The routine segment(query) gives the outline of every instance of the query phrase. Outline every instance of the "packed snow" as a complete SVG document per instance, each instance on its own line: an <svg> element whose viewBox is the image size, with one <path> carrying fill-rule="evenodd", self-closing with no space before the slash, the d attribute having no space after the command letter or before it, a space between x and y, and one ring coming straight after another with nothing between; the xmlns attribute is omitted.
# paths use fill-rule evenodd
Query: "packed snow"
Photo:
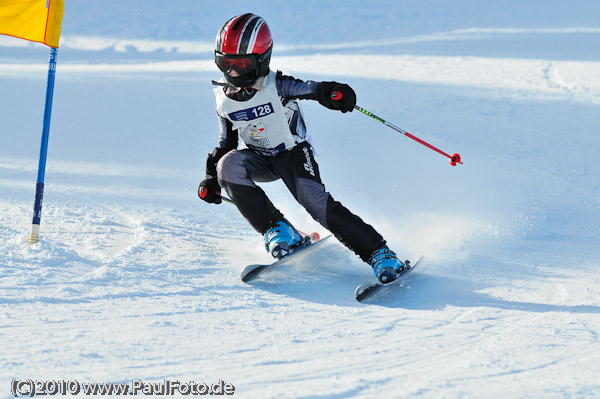
<svg viewBox="0 0 600 399"><path fill-rule="evenodd" d="M230 384L239 398L600 398L600 137L600 10L595 0L559 1L316 1L273 3L265 0L218 2L139 0L66 3L58 59L40 243L28 246L45 94L48 47L0 35L0 397L12 397L13 380L115 383L159 383L169 381ZM298 256L300 260L251 284L241 283L240 272L248 264L270 262L262 241L231 204L209 205L196 198L197 185L204 177L205 158L216 144L218 134L211 80L221 76L212 59L214 35L227 18L250 11L266 18L275 39L272 67L304 79L348 82L356 91L359 105L448 153L460 153L465 164L451 167L447 159L358 112L340 114L307 100L302 103L323 179L333 196L376 228L403 259L427 258L393 293L364 304L354 301L354 287L376 279L369 267L335 240L328 240L325 249ZM298 205L280 181L262 185L272 200L300 230L329 234Z"/></svg>

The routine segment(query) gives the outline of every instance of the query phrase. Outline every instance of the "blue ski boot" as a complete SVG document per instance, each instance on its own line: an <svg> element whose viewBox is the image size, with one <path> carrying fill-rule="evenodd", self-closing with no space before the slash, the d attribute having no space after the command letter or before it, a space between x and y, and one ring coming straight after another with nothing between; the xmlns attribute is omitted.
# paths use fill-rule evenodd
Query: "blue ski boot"
<svg viewBox="0 0 600 399"><path fill-rule="evenodd" d="M397 278L397 274L403 270L404 270L405 264L397 258L395 253L385 246L373 252L373 253L367 262L373 267L374 273L378 279L383 285L391 282Z"/></svg>
<svg viewBox="0 0 600 399"><path fill-rule="evenodd" d="M266 249L274 258L279 259L287 255L306 242L310 240L300 235L287 219L283 219L272 227L268 229L264 236L265 238L265 245Z"/></svg>

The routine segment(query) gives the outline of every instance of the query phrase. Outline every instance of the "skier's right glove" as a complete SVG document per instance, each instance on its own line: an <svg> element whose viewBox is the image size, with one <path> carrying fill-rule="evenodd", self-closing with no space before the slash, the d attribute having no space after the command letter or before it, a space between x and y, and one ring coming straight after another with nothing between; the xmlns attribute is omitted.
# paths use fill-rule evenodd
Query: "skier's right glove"
<svg viewBox="0 0 600 399"><path fill-rule="evenodd" d="M221 192L221 188L218 183L216 178L210 178L202 181L198 188L198 194L199 198L209 203L220 204L222 201Z"/></svg>

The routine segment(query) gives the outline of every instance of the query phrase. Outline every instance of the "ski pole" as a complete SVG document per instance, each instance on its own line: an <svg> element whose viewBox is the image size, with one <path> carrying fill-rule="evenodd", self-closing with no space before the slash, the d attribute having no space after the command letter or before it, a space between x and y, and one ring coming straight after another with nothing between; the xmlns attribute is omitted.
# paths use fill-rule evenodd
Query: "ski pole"
<svg viewBox="0 0 600 399"><path fill-rule="evenodd" d="M450 155L444 152L430 144L424 141L400 128L386 121L378 116L363 108L357 105L353 107L362 113L387 126L410 138L431 149L435 151L448 158L450 165L454 166L458 163L463 164L460 155L457 153ZM340 100L343 96L342 92L334 91L330 97L334 100Z"/></svg>
<svg viewBox="0 0 600 399"><path fill-rule="evenodd" d="M460 155L457 153L450 155L444 152L430 144L424 141L404 130L392 124L377 116L365 109L355 104L355 109L381 123L416 141L425 146L435 151L448 158L451 166L456 166L458 163L463 164Z"/></svg>
<svg viewBox="0 0 600 399"><path fill-rule="evenodd" d="M227 202L225 203L233 204L235 205L233 201L229 198L225 196L221 196L222 201Z"/></svg>

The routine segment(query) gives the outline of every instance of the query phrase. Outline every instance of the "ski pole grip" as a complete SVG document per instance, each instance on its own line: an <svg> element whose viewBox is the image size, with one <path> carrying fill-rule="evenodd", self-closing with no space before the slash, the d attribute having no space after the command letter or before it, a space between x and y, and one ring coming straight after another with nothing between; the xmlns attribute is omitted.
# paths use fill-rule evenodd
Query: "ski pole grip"
<svg viewBox="0 0 600 399"><path fill-rule="evenodd" d="M331 99L335 101L338 101L342 99L343 97L343 93L339 91L333 91L331 94Z"/></svg>
<svg viewBox="0 0 600 399"><path fill-rule="evenodd" d="M199 194L200 198L206 198L208 192L206 187L202 186L199 191Z"/></svg>

